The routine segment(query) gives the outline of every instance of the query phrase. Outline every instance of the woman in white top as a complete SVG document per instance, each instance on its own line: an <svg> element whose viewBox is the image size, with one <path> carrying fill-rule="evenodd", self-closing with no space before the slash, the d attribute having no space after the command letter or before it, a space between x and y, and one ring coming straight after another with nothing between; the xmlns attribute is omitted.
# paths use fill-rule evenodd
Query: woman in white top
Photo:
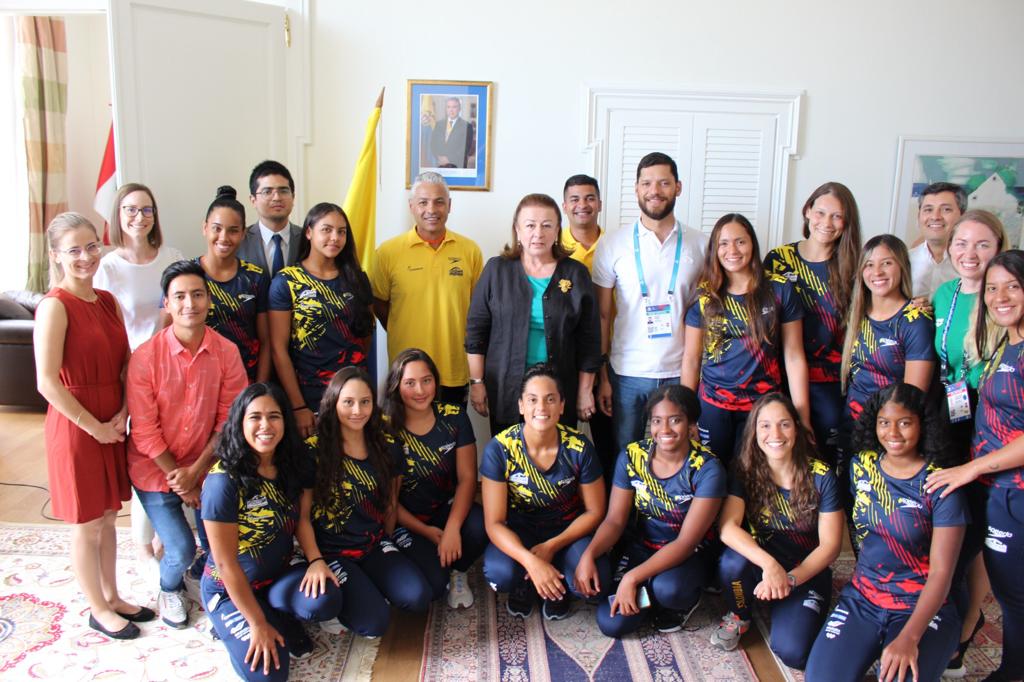
<svg viewBox="0 0 1024 682"><path fill-rule="evenodd" d="M183 259L181 252L163 244L156 202L149 188L139 183L129 183L119 188L109 222L111 240L116 249L103 256L93 284L96 288L110 291L117 299L123 312L130 347L133 351L166 325L161 318L162 308L160 278L165 268L172 263Z"/></svg>
<svg viewBox="0 0 1024 682"><path fill-rule="evenodd" d="M167 266L183 258L181 252L171 247L164 246L155 199L150 189L140 183L129 183L122 186L117 193L109 220L111 241L116 248L104 256L94 277L94 288L111 292L117 300L122 311L130 348L133 351L165 326L162 305L161 275ZM141 560L151 569L158 565L153 552L154 531L138 498L133 494L131 507L132 535Z"/></svg>

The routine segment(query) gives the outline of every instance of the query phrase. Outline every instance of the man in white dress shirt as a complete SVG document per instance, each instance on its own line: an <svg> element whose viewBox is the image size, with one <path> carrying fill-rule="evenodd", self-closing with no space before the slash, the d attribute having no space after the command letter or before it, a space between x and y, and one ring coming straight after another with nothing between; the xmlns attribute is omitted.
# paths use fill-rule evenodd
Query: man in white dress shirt
<svg viewBox="0 0 1024 682"><path fill-rule="evenodd" d="M290 222L289 218L294 205L294 182L290 173L285 166L276 161L266 160L256 166L250 176L250 200L259 217L257 223L249 226L244 240L237 253L239 258L259 266L272 278L281 268L295 264L303 236L301 227Z"/></svg>
<svg viewBox="0 0 1024 682"><path fill-rule="evenodd" d="M960 185L944 182L937 182L926 187L919 197L919 210L918 219L924 241L909 251L913 283L913 297L926 297L930 301L941 284L958 276L950 261L948 253L948 240L953 226L967 208L967 196Z"/></svg>

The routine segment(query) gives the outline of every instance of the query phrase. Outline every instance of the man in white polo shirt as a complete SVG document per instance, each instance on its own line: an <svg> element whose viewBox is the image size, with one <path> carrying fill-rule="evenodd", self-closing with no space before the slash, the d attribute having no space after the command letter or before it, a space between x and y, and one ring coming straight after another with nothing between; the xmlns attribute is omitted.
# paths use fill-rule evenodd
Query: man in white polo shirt
<svg viewBox="0 0 1024 682"><path fill-rule="evenodd" d="M682 187L674 160L659 151L644 156L637 168L636 193L642 216L632 226L609 232L598 244L593 273L601 314L602 350L607 360L601 370L600 410L612 416L617 447L621 449L644 435L643 409L650 393L661 385L679 382L683 343L682 317L706 250L706 239L701 232L683 226L675 218L673 211ZM614 294L614 339L610 335Z"/></svg>
<svg viewBox="0 0 1024 682"><path fill-rule="evenodd" d="M924 241L909 251L914 297L925 297L930 301L941 284L958 276L952 265L948 252L948 241L952 228L966 209L967 201L966 194L960 185L946 182L936 182L924 188L919 197L919 224Z"/></svg>

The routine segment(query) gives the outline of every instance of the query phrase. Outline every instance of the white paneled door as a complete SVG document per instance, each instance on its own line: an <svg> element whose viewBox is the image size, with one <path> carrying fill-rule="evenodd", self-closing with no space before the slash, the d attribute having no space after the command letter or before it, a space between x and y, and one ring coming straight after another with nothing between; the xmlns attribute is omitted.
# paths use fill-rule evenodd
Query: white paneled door
<svg viewBox="0 0 1024 682"><path fill-rule="evenodd" d="M234 185L243 204L248 206L247 175L254 165L266 157L301 166L289 146L289 131L299 126L289 119L287 77L294 50L286 45L285 12L282 8L240 0L111 0L108 14L113 78L116 141L120 182L140 181L150 186L156 195L166 242L181 249L189 257L205 251L200 229L206 208L220 185ZM255 214L250 211L246 221L254 222Z"/></svg>

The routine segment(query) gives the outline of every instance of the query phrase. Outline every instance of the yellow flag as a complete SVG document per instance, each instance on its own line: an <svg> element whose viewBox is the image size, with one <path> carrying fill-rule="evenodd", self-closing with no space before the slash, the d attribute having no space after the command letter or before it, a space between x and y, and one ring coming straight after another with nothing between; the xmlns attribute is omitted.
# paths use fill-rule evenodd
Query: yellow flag
<svg viewBox="0 0 1024 682"><path fill-rule="evenodd" d="M358 251L357 256L363 270L369 272L376 246L375 239L377 155L376 132L382 109L383 89L376 105L367 122L365 138L343 206L350 222L350 230L354 238Z"/></svg>

